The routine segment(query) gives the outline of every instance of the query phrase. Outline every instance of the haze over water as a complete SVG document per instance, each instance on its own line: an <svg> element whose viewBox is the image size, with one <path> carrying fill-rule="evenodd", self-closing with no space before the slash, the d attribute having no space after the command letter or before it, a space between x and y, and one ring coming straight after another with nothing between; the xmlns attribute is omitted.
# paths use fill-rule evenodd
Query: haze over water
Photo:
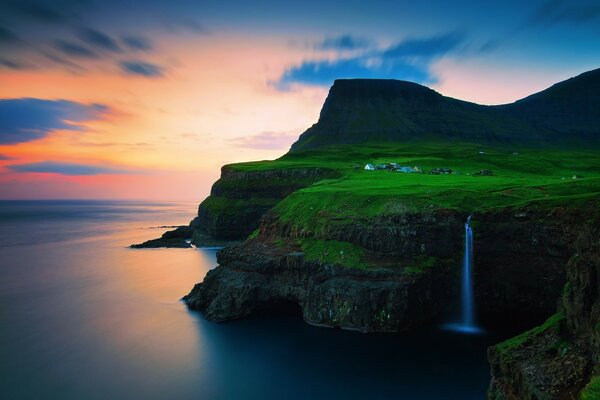
<svg viewBox="0 0 600 400"><path fill-rule="evenodd" d="M156 226L186 224L196 211L196 203L96 202L84 201L11 201L0 204L0 397L10 399L58 398L63 399L97 398L262 399L330 398L483 399L490 376L484 349L499 340L491 335L463 336L436 330L403 334L364 334L308 326L300 318L276 316L255 318L224 324L207 323L198 313L189 312L179 299L216 264L216 249L128 249L127 245L159 236L164 230Z"/></svg>

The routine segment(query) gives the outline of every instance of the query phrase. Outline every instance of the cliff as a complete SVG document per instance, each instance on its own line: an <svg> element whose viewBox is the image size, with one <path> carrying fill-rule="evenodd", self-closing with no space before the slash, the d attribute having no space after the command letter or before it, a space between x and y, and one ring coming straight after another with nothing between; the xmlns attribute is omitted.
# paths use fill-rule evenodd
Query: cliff
<svg viewBox="0 0 600 400"><path fill-rule="evenodd" d="M340 174L335 170L313 166L304 166L251 170L244 170L244 163L222 166L220 179L213 184L210 195L198 206L198 215L190 222L189 226L181 226L174 230L166 232L162 237L130 246L134 248L207 246L221 246L234 243L245 238L259 227L260 218L270 209L288 195L299 189L303 188L323 179L336 177Z"/></svg>
<svg viewBox="0 0 600 400"><path fill-rule="evenodd" d="M600 394L600 372L598 365L600 350L600 283L599 279L600 267L600 222L597 218L587 221L578 234L572 255L566 266L567 281L562 292L558 312L539 327L490 348L488 352L492 373L492 379L489 390L488 397L493 400L512 399L596 399Z"/></svg>
<svg viewBox="0 0 600 400"><path fill-rule="evenodd" d="M488 107L448 98L420 85L396 81L341 80L335 82L323 107L318 123L305 132L286 155L275 161L230 165L200 208L192 229L212 237L247 239L243 242L223 249L218 256L219 265L183 299L190 308L203 311L208 320L225 321L276 309L300 312L307 323L369 332L386 332L410 329L448 319L457 307L460 258L462 254L464 219L472 213L475 245L475 295L479 320L509 324L542 325L489 349L492 378L488 395L492 399L539 399L596 398L600 390L598 363L598 254L600 187L600 160L597 155L600 122L598 89L600 70L592 71L509 105ZM365 163L389 166L391 162L418 167L417 171L452 170L448 176L363 170Z"/></svg>
<svg viewBox="0 0 600 400"><path fill-rule="evenodd" d="M377 142L381 143L426 141L465 142L484 144L517 144L530 146L588 144L591 140L597 143L600 139L600 114L597 109L600 102L600 68L557 84L552 87L511 104L496 106L484 106L444 96L426 87L410 82L392 80L348 79L335 81L324 104L318 122L302 134L290 150L299 151L333 145Z"/></svg>
<svg viewBox="0 0 600 400"><path fill-rule="evenodd" d="M260 218L288 195L324 179L340 177L348 167L362 167L367 162L373 162L387 154L385 161L395 160L398 155L411 155L411 147L429 147L429 156L439 155L439 162L452 161L447 152L438 155L440 148L431 148L432 144L453 145L457 151L473 151L487 145L512 151L523 148L530 149L587 147L600 145L600 115L597 111L600 103L600 68L557 84L548 89L511 104L499 106L484 106L444 96L424 86L405 81L368 79L337 80L332 87L322 109L318 122L301 135L289 152L278 160L227 165L222 168L221 177L213 186L210 196L199 205L197 217L187 226L167 233L162 237L131 247L179 247L223 245L244 239L258 227ZM566 157L567 165L557 158L545 165L539 163L535 167L544 169L565 168L568 173L574 173ZM441 166L414 157L404 160L411 163ZM489 169L497 168L498 164L490 163ZM462 143L474 145L467 148ZM583 176L589 171L584 167Z"/></svg>

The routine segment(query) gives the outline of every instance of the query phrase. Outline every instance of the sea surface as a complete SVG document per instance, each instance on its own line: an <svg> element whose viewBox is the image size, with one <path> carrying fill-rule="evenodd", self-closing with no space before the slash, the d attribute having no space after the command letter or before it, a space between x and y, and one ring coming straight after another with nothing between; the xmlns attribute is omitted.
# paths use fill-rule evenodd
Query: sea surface
<svg viewBox="0 0 600 400"><path fill-rule="evenodd" d="M216 249L129 249L127 245L157 237L167 229L160 226L186 224L196 213L197 203L167 203L80 201L0 201L0 399L398 399L483 399L490 378L484 350L500 338L499 334L461 335L435 329L403 334L367 334L310 326L295 316L265 316L221 324L208 322L198 313L189 311L179 300L216 265Z"/></svg>

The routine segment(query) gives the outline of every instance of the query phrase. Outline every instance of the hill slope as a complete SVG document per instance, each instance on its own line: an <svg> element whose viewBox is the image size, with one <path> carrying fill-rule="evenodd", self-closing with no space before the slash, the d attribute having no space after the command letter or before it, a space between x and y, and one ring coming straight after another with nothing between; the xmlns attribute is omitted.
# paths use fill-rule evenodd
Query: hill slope
<svg viewBox="0 0 600 400"><path fill-rule="evenodd" d="M494 106L484 106L444 96L424 86L411 82L392 80L350 79L336 80L324 104L318 122L302 134L297 142L292 145L291 151L300 151L330 145L350 144L370 142L396 142L441 140L491 144L505 143L531 145L579 143L584 140L598 142L600 135L600 69L596 69L555 85L550 88L508 105Z"/></svg>

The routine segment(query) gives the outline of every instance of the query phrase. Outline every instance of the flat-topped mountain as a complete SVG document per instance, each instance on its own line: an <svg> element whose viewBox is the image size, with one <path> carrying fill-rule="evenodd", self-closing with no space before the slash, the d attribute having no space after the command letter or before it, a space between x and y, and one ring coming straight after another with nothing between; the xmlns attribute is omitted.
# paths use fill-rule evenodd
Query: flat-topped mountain
<svg viewBox="0 0 600 400"><path fill-rule="evenodd" d="M539 146L546 144L580 143L590 141L598 142L600 135L600 69L596 69L557 84L545 90L511 104L495 106L485 106L444 96L431 89L415 83L395 80L363 79L344 79L335 81L324 104L318 122L302 134L297 142L292 145L291 151L313 149L321 146L372 142L400 142L440 140L495 144L507 143Z"/></svg>

